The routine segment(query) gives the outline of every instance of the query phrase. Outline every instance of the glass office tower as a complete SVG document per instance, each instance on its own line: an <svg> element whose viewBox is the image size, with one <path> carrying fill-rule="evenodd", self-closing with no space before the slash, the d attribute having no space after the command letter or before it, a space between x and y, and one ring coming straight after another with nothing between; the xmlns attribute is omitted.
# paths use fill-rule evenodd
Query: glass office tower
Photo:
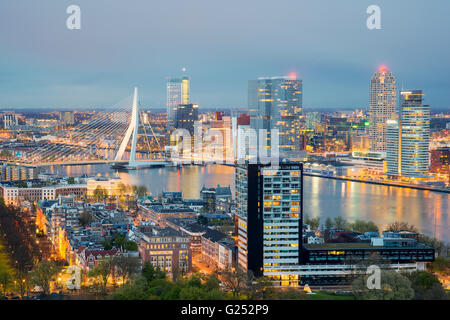
<svg viewBox="0 0 450 320"><path fill-rule="evenodd" d="M270 131L277 128L279 132L279 154L283 157L289 158L296 155L300 147L300 117L302 114L302 81L293 76L287 76L285 77L278 77L260 78L257 80L250 80L248 85L249 89L248 106L251 119L251 128L256 129L259 136L259 129L266 129L268 133L268 139L266 145L270 147Z"/></svg>
<svg viewBox="0 0 450 320"><path fill-rule="evenodd" d="M175 110L178 105L185 105L189 104L189 85L190 79L186 76L181 78L168 78L166 83L167 93L166 101L167 115L167 128L170 129L174 127L175 117Z"/></svg>
<svg viewBox="0 0 450 320"><path fill-rule="evenodd" d="M400 92L400 102L401 144L401 164L400 173L402 176L415 177L422 177L427 176L429 163L429 149L430 121L430 105L423 105L423 95L422 90L405 90Z"/></svg>
<svg viewBox="0 0 450 320"><path fill-rule="evenodd" d="M391 120L396 118L396 81L392 73L383 66L374 74L371 80L370 89L370 98L369 111L370 115L369 138L369 146L371 151L386 152L386 130L387 120Z"/></svg>

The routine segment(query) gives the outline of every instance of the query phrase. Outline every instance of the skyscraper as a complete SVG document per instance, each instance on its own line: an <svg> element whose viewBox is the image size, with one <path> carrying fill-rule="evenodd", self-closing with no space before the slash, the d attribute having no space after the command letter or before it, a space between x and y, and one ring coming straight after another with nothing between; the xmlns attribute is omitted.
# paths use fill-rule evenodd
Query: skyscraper
<svg viewBox="0 0 450 320"><path fill-rule="evenodd" d="M400 104L399 117L399 121L388 121L387 126L387 173L391 175L396 175L406 177L425 177L428 173L429 151L430 117L430 105L423 105L423 95L421 90L404 90L400 92L399 106Z"/></svg>
<svg viewBox="0 0 450 320"><path fill-rule="evenodd" d="M386 132L387 120L395 119L396 107L396 82L393 75L386 67L382 66L374 75L371 80L370 91L370 103L369 110L370 116L369 139L370 150L384 152L386 151Z"/></svg>
<svg viewBox="0 0 450 320"><path fill-rule="evenodd" d="M390 175L399 175L399 165L401 164L400 151L400 137L399 124L397 120L387 120L387 126L386 141L387 145L386 152L386 173Z"/></svg>
<svg viewBox="0 0 450 320"><path fill-rule="evenodd" d="M267 276L277 285L298 285L302 243L302 164L292 163L282 163L278 166L254 164L236 166L235 175L236 209L235 222L237 239L238 255L238 266L245 270L251 270L255 276Z"/></svg>
<svg viewBox="0 0 450 320"><path fill-rule="evenodd" d="M299 150L300 122L300 117L302 113L302 80L297 79L295 75L283 77L260 78L257 80L250 80L248 85L249 89L248 106L251 119L251 127L256 130L263 129L267 130L269 139L267 145L270 145L270 131L274 129L279 129L279 151L280 155L288 158Z"/></svg>
<svg viewBox="0 0 450 320"><path fill-rule="evenodd" d="M192 136L194 133L194 125L195 121L198 121L198 104L181 104L176 106L174 110L175 115L174 120L174 127L177 129L187 129Z"/></svg>
<svg viewBox="0 0 450 320"><path fill-rule="evenodd" d="M406 90L400 92L400 110L401 132L401 176L421 177L428 175L429 151L430 119L430 105L423 105L423 97L422 90Z"/></svg>
<svg viewBox="0 0 450 320"><path fill-rule="evenodd" d="M185 76L181 78L167 78L167 100L166 104L167 110L167 128L170 129L174 127L175 115L175 109L177 106L182 104L185 105L189 104L189 77Z"/></svg>

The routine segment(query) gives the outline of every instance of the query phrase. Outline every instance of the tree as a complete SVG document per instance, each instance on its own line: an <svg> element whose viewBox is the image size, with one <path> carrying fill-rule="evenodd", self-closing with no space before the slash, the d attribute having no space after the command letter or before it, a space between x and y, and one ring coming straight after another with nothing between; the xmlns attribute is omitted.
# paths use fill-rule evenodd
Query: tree
<svg viewBox="0 0 450 320"><path fill-rule="evenodd" d="M340 216L338 216L334 218L334 227L338 229L346 229L348 226L346 219Z"/></svg>
<svg viewBox="0 0 450 320"><path fill-rule="evenodd" d="M329 217L328 216L325 222L325 227L328 231L330 229L334 226L332 219Z"/></svg>
<svg viewBox="0 0 450 320"><path fill-rule="evenodd" d="M433 262L428 265L429 270L433 272L436 272L440 273L444 275L449 275L450 273L450 259L443 256L438 256Z"/></svg>
<svg viewBox="0 0 450 320"><path fill-rule="evenodd" d="M367 286L367 279L370 275L362 275L352 282L352 290L355 297L361 300L411 300L414 296L414 291L411 285L411 281L405 276L398 272L392 271L381 270L380 276L381 284L381 289L369 289Z"/></svg>
<svg viewBox="0 0 450 320"><path fill-rule="evenodd" d="M358 233L363 234L366 232L378 232L378 228L376 224L374 222L370 221L366 222L361 220L357 220L353 223L349 224L349 229L354 232Z"/></svg>
<svg viewBox="0 0 450 320"><path fill-rule="evenodd" d="M147 261L144 265L144 266L142 270L142 274L147 281L150 282L157 279L166 279L166 275L159 267L155 268L152 264L151 262Z"/></svg>
<svg viewBox="0 0 450 320"><path fill-rule="evenodd" d="M29 276L27 272L19 271L17 274L16 279L17 277L17 286L19 290L21 297L23 298L26 292L28 292L29 288Z"/></svg>
<svg viewBox="0 0 450 320"><path fill-rule="evenodd" d="M208 277L205 282L204 287L205 285L206 290L210 291L213 290L219 290L220 288L220 281L215 275L211 275L213 276Z"/></svg>
<svg viewBox="0 0 450 320"><path fill-rule="evenodd" d="M208 223L208 218L203 215L199 215L197 218L197 222L202 225L207 225Z"/></svg>
<svg viewBox="0 0 450 320"><path fill-rule="evenodd" d="M55 280L57 274L59 273L60 269L54 262L50 261L41 261L33 269L30 274L31 282L35 285L41 287L45 295L50 293L50 283Z"/></svg>
<svg viewBox="0 0 450 320"><path fill-rule="evenodd" d="M247 279L247 273L238 267L237 268L233 268L227 267L226 269L220 272L222 280L228 290L231 291L234 297L239 296L239 295L244 288L245 288Z"/></svg>
<svg viewBox="0 0 450 320"><path fill-rule="evenodd" d="M126 236L118 232L116 232L113 237L113 243L114 247L119 248L123 248L124 245L126 240Z"/></svg>
<svg viewBox="0 0 450 320"><path fill-rule="evenodd" d="M138 244L136 242L132 241L126 241L123 247L124 247L124 250L129 251L138 251Z"/></svg>
<svg viewBox="0 0 450 320"><path fill-rule="evenodd" d="M309 225L312 228L310 229L317 230L319 228L320 224L320 217L312 218L311 219L307 216L305 216L305 223Z"/></svg>
<svg viewBox="0 0 450 320"><path fill-rule="evenodd" d="M443 255L447 256L448 254L448 247L441 241L435 238L430 237L424 234L420 234L420 242L435 249L436 253L439 255Z"/></svg>
<svg viewBox="0 0 450 320"><path fill-rule="evenodd" d="M414 232L418 233L418 229L417 227L406 222L395 221L389 225L388 226L386 230L389 231L407 231Z"/></svg>
<svg viewBox="0 0 450 320"><path fill-rule="evenodd" d="M127 186L124 184L123 183L119 183L118 186L118 192L121 200L123 200L127 192Z"/></svg>
<svg viewBox="0 0 450 320"><path fill-rule="evenodd" d="M113 246L111 242L111 240L107 239L105 239L102 243L103 247L104 245L104 250L110 250L114 247Z"/></svg>
<svg viewBox="0 0 450 320"><path fill-rule="evenodd" d="M105 188L101 187L102 186L97 186L93 193L93 198L98 201L103 200L101 201L105 201L108 195L108 194Z"/></svg>
<svg viewBox="0 0 450 320"><path fill-rule="evenodd" d="M75 184L75 180L74 177L69 177L68 180L68 184L72 184L70 185Z"/></svg>
<svg viewBox="0 0 450 320"><path fill-rule="evenodd" d="M0 283L2 291L4 296L6 296L7 291L10 283L11 283L12 278L10 274L7 270L1 270L0 273Z"/></svg>
<svg viewBox="0 0 450 320"><path fill-rule="evenodd" d="M111 276L113 271L113 267L112 258L104 258L98 261L98 264L90 272L89 276L94 277L96 281L92 288L95 292L95 293L103 295L106 294L107 288L107 284Z"/></svg>
<svg viewBox="0 0 450 320"><path fill-rule="evenodd" d="M114 293L112 297L113 299L122 300L144 300L148 299L147 286L148 286L146 278L142 276L137 276L132 279L121 287L117 289Z"/></svg>
<svg viewBox="0 0 450 320"><path fill-rule="evenodd" d="M410 279L412 283L412 287L415 293L414 299L419 300L446 300L447 296L445 291L442 286L438 278L434 274L424 271L418 271L410 274Z"/></svg>
<svg viewBox="0 0 450 320"><path fill-rule="evenodd" d="M113 268L116 270L118 275L122 277L122 283L126 283L133 275L137 274L140 268L141 263L138 257L124 256L120 255L122 256L115 256L112 260Z"/></svg>
<svg viewBox="0 0 450 320"><path fill-rule="evenodd" d="M263 276L256 278L251 274L247 277L249 277L247 291L248 298L253 300L256 299L273 299L275 293L272 282L269 278Z"/></svg>
<svg viewBox="0 0 450 320"><path fill-rule="evenodd" d="M133 193L138 197L142 197L146 195L147 195L148 192L147 187L143 186L133 186Z"/></svg>

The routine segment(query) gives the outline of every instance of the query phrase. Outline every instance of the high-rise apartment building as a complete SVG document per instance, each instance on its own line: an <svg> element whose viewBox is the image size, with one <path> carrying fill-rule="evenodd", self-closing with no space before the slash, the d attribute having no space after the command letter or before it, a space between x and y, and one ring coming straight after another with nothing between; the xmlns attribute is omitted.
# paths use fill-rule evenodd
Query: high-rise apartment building
<svg viewBox="0 0 450 320"><path fill-rule="evenodd" d="M428 175L429 153L430 117L430 105L423 105L423 94L421 90L402 90L400 93L399 106L400 104L399 117L399 121L387 121L387 173L391 175L396 175L406 177L424 177Z"/></svg>
<svg viewBox="0 0 450 320"><path fill-rule="evenodd" d="M185 105L189 104L189 89L190 81L189 77L185 76L181 78L167 78L167 99L166 103L167 111L167 128L169 129L174 127L175 115L175 108L179 105Z"/></svg>
<svg viewBox="0 0 450 320"><path fill-rule="evenodd" d="M387 120L393 120L396 116L396 80L392 73L383 66L374 74L371 80L370 91L370 104L369 109L370 117L369 138L370 150L384 152L386 151L386 138Z"/></svg>
<svg viewBox="0 0 450 320"><path fill-rule="evenodd" d="M252 129L256 129L259 135L259 129L266 129L268 134L267 146L270 146L270 131L276 129L279 131L279 154L284 157L288 158L299 150L300 122L300 117L302 114L302 81L293 76L261 78L257 80L250 80L248 86L249 90L248 105Z"/></svg>
<svg viewBox="0 0 450 320"><path fill-rule="evenodd" d="M302 164L292 163L282 163L276 166L256 164L240 165L235 168L235 182L236 202L235 223L237 239L236 243L238 250L237 256L238 266L245 270L250 270L257 276L267 276L277 285L299 285L299 271L302 243Z"/></svg>

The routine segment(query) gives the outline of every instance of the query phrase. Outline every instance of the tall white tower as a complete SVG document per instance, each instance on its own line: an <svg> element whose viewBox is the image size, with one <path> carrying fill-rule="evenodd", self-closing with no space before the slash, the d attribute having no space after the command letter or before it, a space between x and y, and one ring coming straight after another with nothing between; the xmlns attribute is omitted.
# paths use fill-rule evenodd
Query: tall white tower
<svg viewBox="0 0 450 320"><path fill-rule="evenodd" d="M369 108L370 116L369 139L370 149L372 151L386 152L386 139L387 121L396 118L396 81L393 75L385 66L381 66L371 79L370 92L370 104Z"/></svg>

